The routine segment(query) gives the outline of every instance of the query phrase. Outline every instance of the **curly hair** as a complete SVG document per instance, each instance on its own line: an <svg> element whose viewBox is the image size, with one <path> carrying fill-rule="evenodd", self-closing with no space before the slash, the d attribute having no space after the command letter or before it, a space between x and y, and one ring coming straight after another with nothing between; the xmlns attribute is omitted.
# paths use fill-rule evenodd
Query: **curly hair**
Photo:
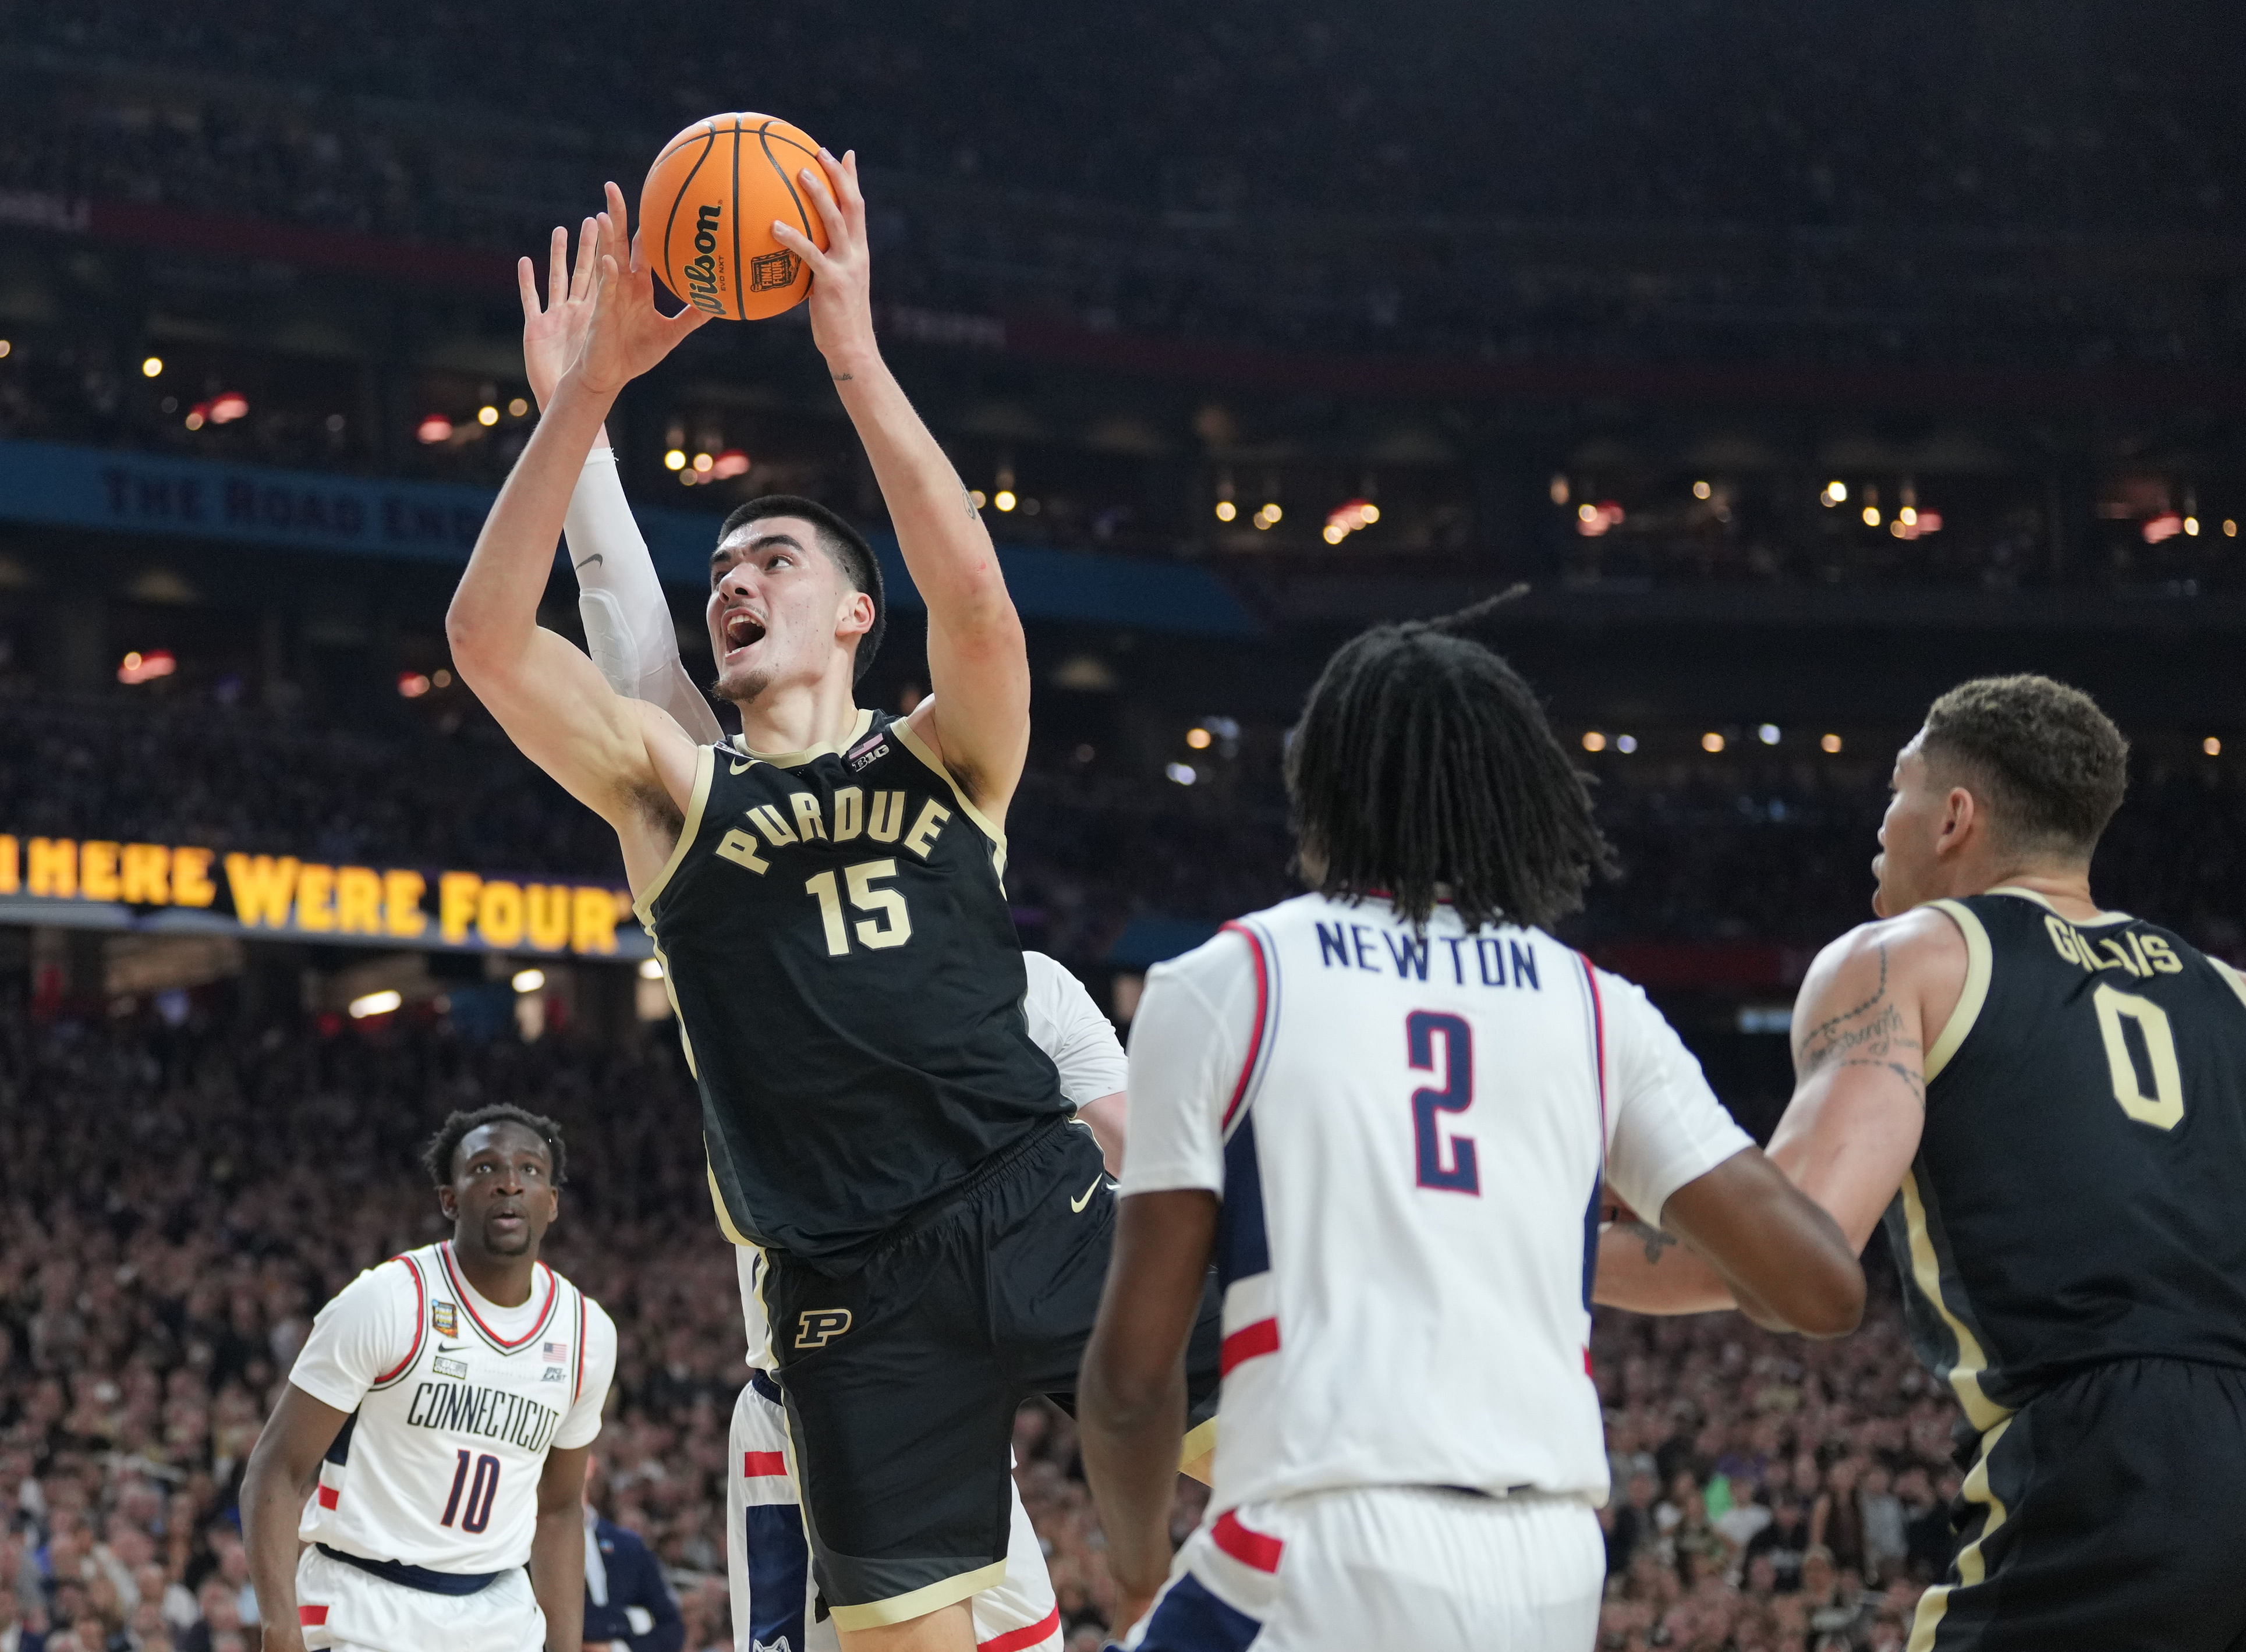
<svg viewBox="0 0 2246 1652"><path fill-rule="evenodd" d="M1955 774L1979 796L2000 839L2015 850L2052 852L2087 859L2126 793L2128 745L2121 733L2086 693L2045 676L2027 674L1969 680L1937 698L1927 712L1922 749L1929 762Z"/></svg>
<svg viewBox="0 0 2246 1652"><path fill-rule="evenodd" d="M454 1159L466 1137L480 1127L502 1123L517 1125L537 1135L543 1141L548 1156L552 1186L558 1187L566 1180L566 1147L561 1126L554 1120L511 1104L496 1104L467 1112L453 1111L424 1146L421 1161L433 1185L440 1188L453 1185Z"/></svg>
<svg viewBox="0 0 2246 1652"><path fill-rule="evenodd" d="M1311 690L1286 750L1285 775L1301 869L1324 894L1341 900L1384 897L1410 922L1423 928L1438 901L1450 901L1470 927L1501 921L1544 927L1580 907L1592 874L1613 871L1613 854L1594 820L1588 778L1569 763L1530 686L1497 653L1462 635L1525 587L1440 619L1375 627L1336 651Z"/></svg>

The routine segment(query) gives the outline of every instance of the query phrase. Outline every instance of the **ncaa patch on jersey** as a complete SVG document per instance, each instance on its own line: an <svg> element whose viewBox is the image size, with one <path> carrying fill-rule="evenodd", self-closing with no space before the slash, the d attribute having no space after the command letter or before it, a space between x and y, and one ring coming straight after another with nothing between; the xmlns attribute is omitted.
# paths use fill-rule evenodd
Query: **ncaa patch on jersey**
<svg viewBox="0 0 2246 1652"><path fill-rule="evenodd" d="M436 1375L465 1380L468 1375L466 1363L440 1356L432 1358L432 1368Z"/></svg>
<svg viewBox="0 0 2246 1652"><path fill-rule="evenodd" d="M431 1320L432 1329L441 1336L457 1336L457 1309L455 1304L449 1302L433 1302L431 1306Z"/></svg>

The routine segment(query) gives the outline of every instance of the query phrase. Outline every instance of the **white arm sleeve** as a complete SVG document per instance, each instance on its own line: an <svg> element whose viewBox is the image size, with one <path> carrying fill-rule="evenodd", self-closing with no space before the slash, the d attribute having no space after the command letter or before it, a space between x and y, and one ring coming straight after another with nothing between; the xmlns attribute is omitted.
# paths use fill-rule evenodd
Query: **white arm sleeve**
<svg viewBox="0 0 2246 1652"><path fill-rule="evenodd" d="M565 522L568 554L580 586L580 609L590 656L610 685L620 694L660 705L700 744L718 744L725 738L707 699L687 674L681 660L673 622L650 554L623 490L613 450L596 446L588 457L572 495Z"/></svg>
<svg viewBox="0 0 2246 1652"><path fill-rule="evenodd" d="M1594 976L1603 1003L1612 1081L1610 1092L1608 1181L1643 1220L1656 1224L1668 1200L1677 1190L1753 1145L1710 1090L1698 1062L1639 987L1601 970Z"/></svg>
<svg viewBox="0 0 2246 1652"><path fill-rule="evenodd" d="M1023 1003L1031 1039L1052 1060L1058 1071L1063 1098L1077 1108L1126 1088L1127 1059L1112 1025L1076 977L1060 963L1041 953L1025 950L1024 955L1029 986Z"/></svg>
<svg viewBox="0 0 2246 1652"><path fill-rule="evenodd" d="M406 1263L395 1260L364 1272L320 1310L290 1372L290 1383L316 1399L344 1412L355 1411L372 1384L411 1354L418 1329L421 1300Z"/></svg>
<svg viewBox="0 0 2246 1652"><path fill-rule="evenodd" d="M576 1398L554 1437L553 1445L559 1449L573 1449L589 1445L601 1431L602 1409L613 1377L617 1355L617 1335L612 1321L599 1305L587 1298L583 1380Z"/></svg>
<svg viewBox="0 0 2246 1652"><path fill-rule="evenodd" d="M1223 1192L1223 1113L1237 1084L1254 1033L1257 1009L1253 957L1244 937L1226 932L1188 955L1150 970L1132 1031L1128 1065L1131 1124L1120 1185L1122 1195L1187 1188Z"/></svg>

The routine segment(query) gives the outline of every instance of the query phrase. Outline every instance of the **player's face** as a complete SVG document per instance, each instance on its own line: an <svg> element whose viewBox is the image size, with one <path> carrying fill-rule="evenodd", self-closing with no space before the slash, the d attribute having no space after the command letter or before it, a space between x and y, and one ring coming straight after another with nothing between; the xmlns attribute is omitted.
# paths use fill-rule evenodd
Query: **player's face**
<svg viewBox="0 0 2246 1652"><path fill-rule="evenodd" d="M558 1214L558 1193L552 1183L550 1161L545 1143L536 1133L518 1124L502 1123L481 1126L466 1136L456 1153L453 1184L440 1192L440 1206L455 1224L457 1245L472 1247L494 1257L534 1256L547 1230Z"/></svg>
<svg viewBox="0 0 2246 1652"><path fill-rule="evenodd" d="M722 543L711 559L711 588L705 615L717 670L716 694L737 704L748 704L775 684L815 682L838 667L847 671L853 642L872 622L872 599L851 586L833 558L819 547L814 525L800 518L772 517L749 523Z"/></svg>
<svg viewBox="0 0 2246 1652"><path fill-rule="evenodd" d="M1923 731L1900 752L1892 775L1890 800L1878 833L1881 850L1871 864L1877 884L1873 901L1874 913L1882 918L1896 916L1941 893L1935 886L1937 861L1935 847L1941 836L1947 792L1934 784L1922 748Z"/></svg>

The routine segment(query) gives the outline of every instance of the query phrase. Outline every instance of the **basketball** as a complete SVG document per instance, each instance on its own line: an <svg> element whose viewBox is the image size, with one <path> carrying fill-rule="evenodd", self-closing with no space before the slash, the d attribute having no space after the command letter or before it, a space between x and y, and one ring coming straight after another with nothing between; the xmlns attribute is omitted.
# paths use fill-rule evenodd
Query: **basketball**
<svg viewBox="0 0 2246 1652"><path fill-rule="evenodd" d="M817 144L799 128L771 116L744 112L719 114L695 122L664 146L648 172L640 202L641 233L652 269L673 295L714 316L738 320L770 318L800 303L808 294L811 273L800 258L773 240L769 228L775 220L797 227L822 250L828 244L825 227L798 176L803 167L819 167Z"/></svg>

